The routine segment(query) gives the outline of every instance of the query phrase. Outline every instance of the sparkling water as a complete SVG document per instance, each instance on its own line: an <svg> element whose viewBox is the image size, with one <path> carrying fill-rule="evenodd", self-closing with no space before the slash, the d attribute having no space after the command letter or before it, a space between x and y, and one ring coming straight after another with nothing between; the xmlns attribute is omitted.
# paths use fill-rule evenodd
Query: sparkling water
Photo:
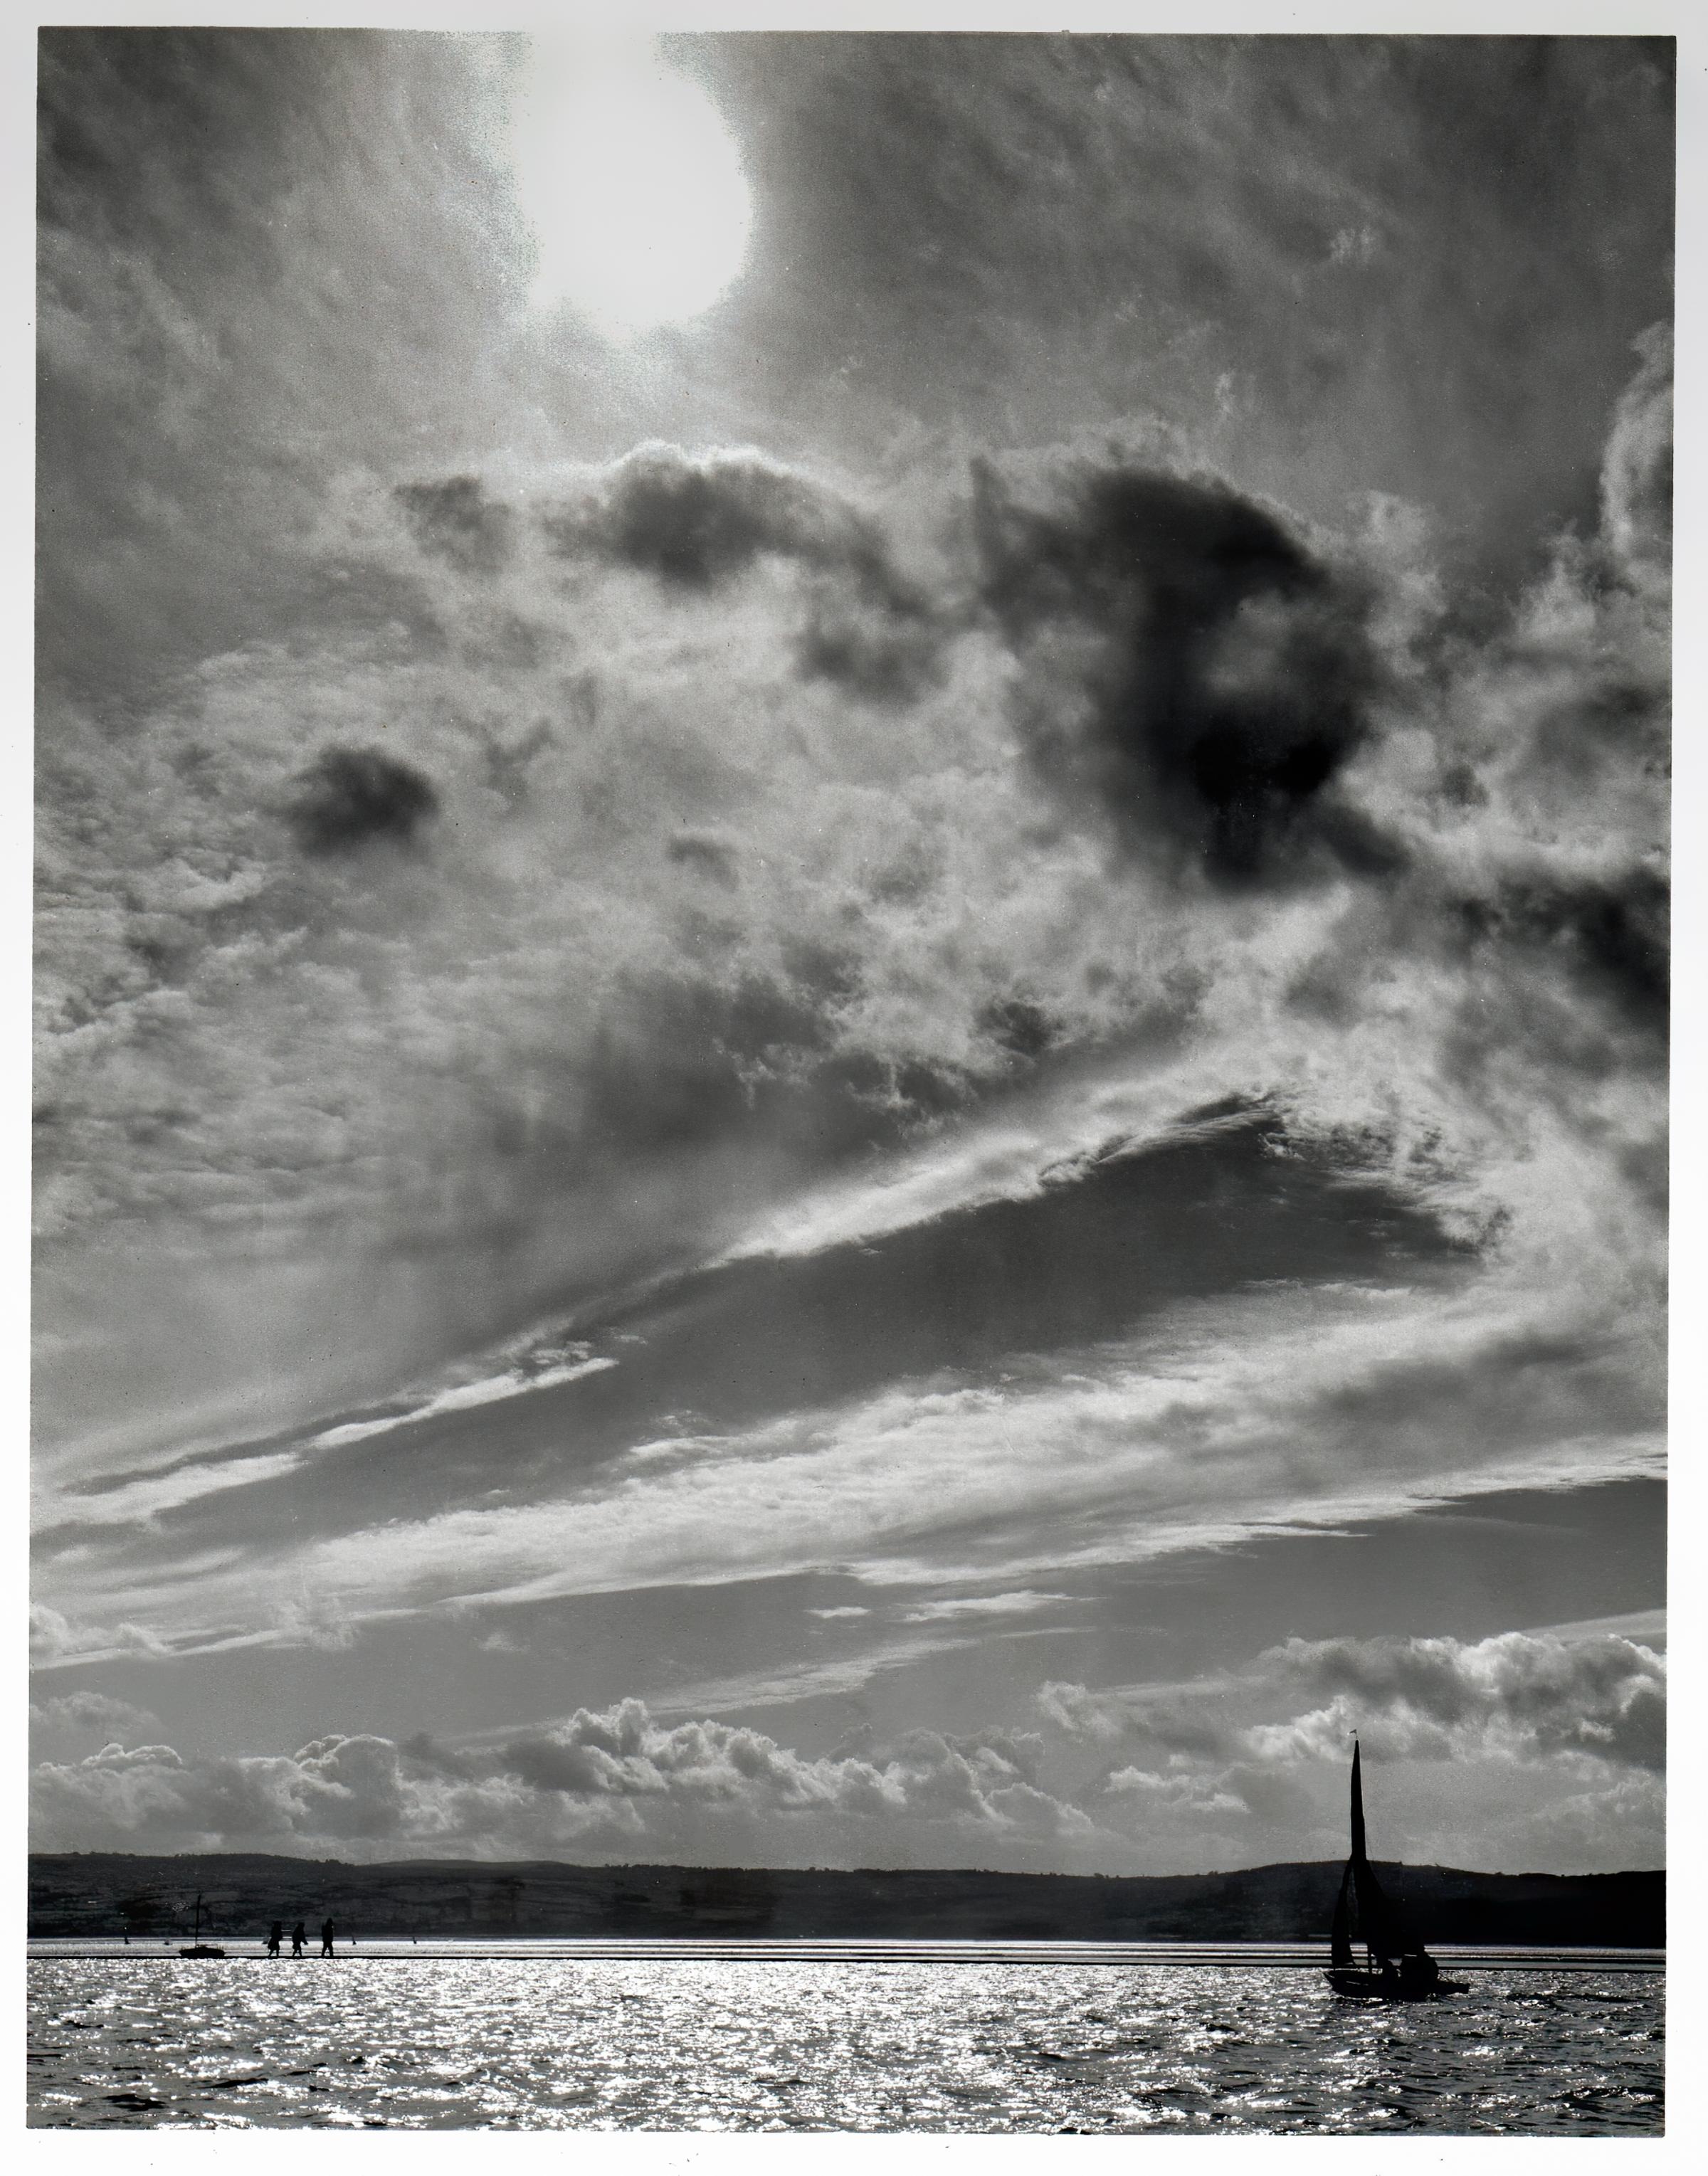
<svg viewBox="0 0 1708 2176"><path fill-rule="evenodd" d="M136 2128L345 2127L860 2131L1654 2135L1662 2125L1662 1983L1659 1973L1459 1968L1471 1991L1433 2003L1393 2005L1336 2000L1318 1972L1301 1968L605 1959L440 1955L416 1959L344 1957L331 1964L155 1957L32 1959L30 1969L30 2121L38 2126Z"/></svg>

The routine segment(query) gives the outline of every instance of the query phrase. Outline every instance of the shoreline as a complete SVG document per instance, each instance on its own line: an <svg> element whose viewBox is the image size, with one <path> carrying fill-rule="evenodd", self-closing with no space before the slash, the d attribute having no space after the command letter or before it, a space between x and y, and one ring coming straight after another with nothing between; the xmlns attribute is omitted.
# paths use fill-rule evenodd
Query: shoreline
<svg viewBox="0 0 1708 2176"><path fill-rule="evenodd" d="M341 1945L336 1957L268 1958L260 1936L204 1935L226 1950L223 1960L180 1960L183 1935L124 1942L121 1937L29 1938L28 1961L112 1961L254 1963L273 1967L356 1961L541 1961L568 1963L668 1961L878 1964L1012 1964L1187 1967L1327 1969L1327 1944L1265 1943L912 1940L906 1939L835 1939L740 1938L441 1937L375 1936ZM1506 1971L1665 1972L1665 1951L1658 1949L1431 1945L1431 1952L1445 1967Z"/></svg>

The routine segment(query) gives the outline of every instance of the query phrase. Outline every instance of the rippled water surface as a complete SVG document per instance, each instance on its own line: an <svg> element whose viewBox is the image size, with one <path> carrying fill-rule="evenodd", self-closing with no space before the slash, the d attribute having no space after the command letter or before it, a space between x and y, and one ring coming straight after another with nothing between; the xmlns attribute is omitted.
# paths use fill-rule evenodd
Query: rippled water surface
<svg viewBox="0 0 1708 2176"><path fill-rule="evenodd" d="M1293 1969L434 1957L431 1960L188 1963L166 1958L30 1962L30 2117L36 2126L250 2126L1008 2131L1656 2133L1662 2129L1662 1983L1657 1974L1476 1971L1469 1994L1431 2005L1384 2007L1335 2001L1316 1972Z"/></svg>

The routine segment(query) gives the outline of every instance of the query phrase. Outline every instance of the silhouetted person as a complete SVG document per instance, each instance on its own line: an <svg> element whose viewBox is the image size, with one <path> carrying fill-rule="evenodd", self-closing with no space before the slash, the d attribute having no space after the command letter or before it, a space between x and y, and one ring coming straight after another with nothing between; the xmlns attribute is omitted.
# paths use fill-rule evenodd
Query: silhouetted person
<svg viewBox="0 0 1708 2176"><path fill-rule="evenodd" d="M280 1955L283 1939L283 1922L271 1923L266 1942L266 1954L270 1957L277 1957Z"/></svg>
<svg viewBox="0 0 1708 2176"><path fill-rule="evenodd" d="M291 1954L293 1957L300 1957L305 1954L307 1937L305 1923L299 1921L293 1928L291 1934Z"/></svg>
<svg viewBox="0 0 1708 2176"><path fill-rule="evenodd" d="M335 1923L329 1918L323 1923L321 1932L321 1945L320 1955L324 1957L335 1956Z"/></svg>

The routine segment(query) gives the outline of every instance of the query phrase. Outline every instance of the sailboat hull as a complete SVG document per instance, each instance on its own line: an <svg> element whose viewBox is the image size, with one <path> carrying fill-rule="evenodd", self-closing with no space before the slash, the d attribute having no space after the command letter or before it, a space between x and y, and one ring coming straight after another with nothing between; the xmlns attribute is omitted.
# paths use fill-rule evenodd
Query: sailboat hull
<svg viewBox="0 0 1708 2176"><path fill-rule="evenodd" d="M1387 1977L1379 1972L1357 1967L1332 1967L1325 1974L1330 1987L1337 1995L1393 2001L1425 2000L1467 1992L1468 1984L1439 1977L1428 1985L1406 1985L1401 1979Z"/></svg>

